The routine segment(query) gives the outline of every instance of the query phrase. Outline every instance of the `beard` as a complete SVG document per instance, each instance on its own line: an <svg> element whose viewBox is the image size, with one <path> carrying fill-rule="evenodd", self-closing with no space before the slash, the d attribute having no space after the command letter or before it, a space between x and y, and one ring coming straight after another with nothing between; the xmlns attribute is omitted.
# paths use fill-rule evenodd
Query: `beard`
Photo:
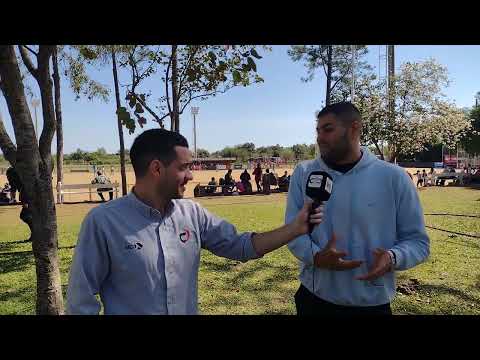
<svg viewBox="0 0 480 360"><path fill-rule="evenodd" d="M179 186L177 182L172 182L166 181L159 184L158 183L157 189L157 193L162 197L172 199L181 199L184 197L184 193L181 189L181 187L185 186L187 184L181 185Z"/></svg>
<svg viewBox="0 0 480 360"><path fill-rule="evenodd" d="M348 136L346 130L345 132L332 147L326 148L318 143L320 150L322 159L329 163L335 164L345 159L352 151L352 146L349 141ZM322 151L322 147L324 148Z"/></svg>

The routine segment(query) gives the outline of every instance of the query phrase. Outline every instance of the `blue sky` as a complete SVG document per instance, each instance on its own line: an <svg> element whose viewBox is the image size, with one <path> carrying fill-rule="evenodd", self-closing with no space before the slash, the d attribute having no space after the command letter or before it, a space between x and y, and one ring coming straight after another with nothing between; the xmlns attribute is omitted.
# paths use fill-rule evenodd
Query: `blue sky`
<svg viewBox="0 0 480 360"><path fill-rule="evenodd" d="M299 79L307 73L302 63L293 63L287 55L288 46L274 45L271 52L260 52L265 57L257 62L258 73L264 78L265 82L251 86L234 88L227 92L209 100L191 104L200 107L197 123L197 147L213 151L229 146L252 141L257 146L275 145L290 146L297 143L311 143L315 142L314 129L314 112L321 109L325 94L325 79L321 69L312 82L304 83ZM90 151L103 147L109 152L117 152L119 147L113 92L112 97L107 104L99 100L90 101L84 98L76 101L67 81L62 81L62 104L64 128L64 152L69 153L79 148ZM480 70L478 66L480 59L480 46L461 46L457 45L431 46L404 46L395 47L395 58L396 68L406 61L420 61L432 57L448 68L451 85L443 92L460 107L469 107L473 105L475 92L480 91ZM193 146L193 121L188 106L181 120L181 132ZM101 70L89 72L96 80L113 88L111 69L107 67ZM14 140L10 117L4 99L0 98L0 109L7 131ZM372 45L366 58L374 68L378 67L379 45ZM131 135L124 131L125 145L128 149L141 129L137 128L135 134ZM156 87L161 88L162 84L159 78L150 80L152 90ZM145 128L155 128L155 123L149 122ZM41 111L38 112L40 127L42 123ZM54 139L52 151L56 148ZM34 92L38 94L38 89L34 87ZM120 80L124 79L120 73Z"/></svg>

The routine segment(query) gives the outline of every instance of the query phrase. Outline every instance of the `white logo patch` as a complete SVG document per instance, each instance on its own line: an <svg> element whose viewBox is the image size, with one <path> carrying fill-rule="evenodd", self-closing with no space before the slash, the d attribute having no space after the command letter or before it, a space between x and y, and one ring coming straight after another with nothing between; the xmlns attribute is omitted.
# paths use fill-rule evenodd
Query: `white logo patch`
<svg viewBox="0 0 480 360"><path fill-rule="evenodd" d="M309 180L308 187L315 188L320 188L323 180L323 175L319 175L313 174L315 175L311 175Z"/></svg>

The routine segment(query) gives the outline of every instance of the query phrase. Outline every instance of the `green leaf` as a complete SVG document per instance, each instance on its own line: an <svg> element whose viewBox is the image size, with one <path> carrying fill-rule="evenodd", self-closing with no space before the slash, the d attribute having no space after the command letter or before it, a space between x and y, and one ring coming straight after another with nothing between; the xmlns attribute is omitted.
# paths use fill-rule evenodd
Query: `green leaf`
<svg viewBox="0 0 480 360"><path fill-rule="evenodd" d="M243 71L248 73L251 69L251 67L247 64L242 64L242 69Z"/></svg>
<svg viewBox="0 0 480 360"><path fill-rule="evenodd" d="M81 55L86 59L89 60L93 60L97 58L97 54L92 50L88 48L84 47L83 46L80 50Z"/></svg>
<svg viewBox="0 0 480 360"><path fill-rule="evenodd" d="M138 122L141 128L143 128L143 127L147 122L147 121L144 117L140 117L139 119L138 117Z"/></svg>
<svg viewBox="0 0 480 360"><path fill-rule="evenodd" d="M142 113L144 112L143 108L140 103L137 103L135 107L135 113Z"/></svg>
<svg viewBox="0 0 480 360"><path fill-rule="evenodd" d="M140 96L139 96L142 101L145 102L146 101L145 98L145 94L140 94Z"/></svg>
<svg viewBox="0 0 480 360"><path fill-rule="evenodd" d="M236 70L234 70L232 75L233 75L234 84L238 84L237 83L241 82L241 77L240 72L239 72Z"/></svg>
<svg viewBox="0 0 480 360"><path fill-rule="evenodd" d="M129 101L129 105L131 109L132 108L135 107L136 103L136 101L135 97L132 96Z"/></svg>
<svg viewBox="0 0 480 360"><path fill-rule="evenodd" d="M254 61L251 57L248 57L247 60L247 62L250 68L253 69L254 72L258 72L257 71L256 65Z"/></svg>
<svg viewBox="0 0 480 360"><path fill-rule="evenodd" d="M251 55L258 59L260 59L263 57L261 56L257 53L255 49L252 49L250 53L251 53Z"/></svg>
<svg viewBox="0 0 480 360"><path fill-rule="evenodd" d="M208 53L209 59L210 57L210 61L215 62L217 58L215 54L211 51Z"/></svg>

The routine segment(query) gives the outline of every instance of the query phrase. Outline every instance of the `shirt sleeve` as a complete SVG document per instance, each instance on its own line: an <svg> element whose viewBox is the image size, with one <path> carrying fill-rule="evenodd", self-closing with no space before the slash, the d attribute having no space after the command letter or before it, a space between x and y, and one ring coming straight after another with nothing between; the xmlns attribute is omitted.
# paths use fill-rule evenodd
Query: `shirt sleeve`
<svg viewBox="0 0 480 360"><path fill-rule="evenodd" d="M304 200L302 182L303 178L301 169L298 165L294 170L290 180L285 217L285 223L288 224L292 222L304 205ZM313 265L313 254L317 253L320 249L310 238L308 235L302 235L291 241L287 246L291 253L298 259L306 264Z"/></svg>
<svg viewBox="0 0 480 360"><path fill-rule="evenodd" d="M396 191L397 195L397 217L396 221L397 227L397 243L390 249L395 253L397 270L406 270L415 266L428 258L430 250L430 242L425 228L423 212L417 191L414 185L406 175L402 173L399 178Z"/></svg>
<svg viewBox="0 0 480 360"><path fill-rule="evenodd" d="M101 214L97 211L93 210L87 215L82 224L70 271L68 284L66 313L72 315L98 315L101 308L101 305L96 296L99 292L103 282L108 275L110 266L110 260L105 236L100 227L101 221Z"/></svg>
<svg viewBox="0 0 480 360"><path fill-rule="evenodd" d="M261 256L257 254L253 246L252 241L253 232L246 232L238 234L235 226L225 220L218 217L202 207L198 206L199 212L201 228L201 240L202 248L206 249L219 256L234 260L245 262L252 259L260 258Z"/></svg>

